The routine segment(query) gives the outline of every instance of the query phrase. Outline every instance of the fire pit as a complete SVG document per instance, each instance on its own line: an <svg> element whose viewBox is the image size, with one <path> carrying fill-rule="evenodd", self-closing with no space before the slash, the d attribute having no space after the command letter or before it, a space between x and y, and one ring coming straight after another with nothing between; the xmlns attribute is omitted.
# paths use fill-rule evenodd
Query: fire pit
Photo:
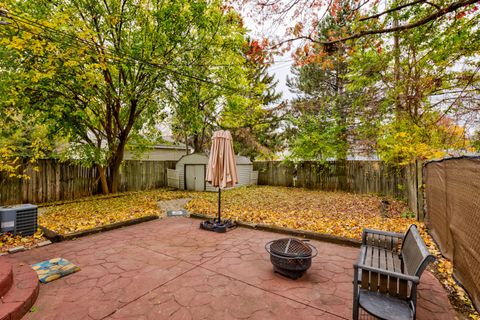
<svg viewBox="0 0 480 320"><path fill-rule="evenodd" d="M293 238L284 238L268 242L265 247L267 251L270 255L270 259L274 267L274 271L292 279L297 279L302 276L311 265L311 261L318 253L315 247L307 243L308 240L301 240Z"/></svg>

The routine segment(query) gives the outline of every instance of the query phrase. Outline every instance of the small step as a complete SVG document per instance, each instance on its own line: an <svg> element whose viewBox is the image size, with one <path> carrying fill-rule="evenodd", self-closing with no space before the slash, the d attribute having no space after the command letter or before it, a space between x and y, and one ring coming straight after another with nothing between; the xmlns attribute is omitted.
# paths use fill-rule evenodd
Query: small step
<svg viewBox="0 0 480 320"><path fill-rule="evenodd" d="M17 262L3 261L11 264L13 272L13 281L9 290L1 297L0 308L0 320L19 320L31 309L37 298L39 291L39 283L37 274L29 265Z"/></svg>
<svg viewBox="0 0 480 320"><path fill-rule="evenodd" d="M12 285L13 281L13 271L12 266L8 261L7 263L7 258L0 258L0 297L1 297L7 293L10 289Z"/></svg>

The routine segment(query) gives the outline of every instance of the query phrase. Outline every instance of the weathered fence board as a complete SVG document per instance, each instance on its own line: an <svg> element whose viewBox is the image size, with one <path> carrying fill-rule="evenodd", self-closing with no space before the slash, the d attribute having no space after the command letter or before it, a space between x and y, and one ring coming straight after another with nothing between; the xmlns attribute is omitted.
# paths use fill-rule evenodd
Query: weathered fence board
<svg viewBox="0 0 480 320"><path fill-rule="evenodd" d="M151 189L163 187L167 187L167 169L174 169L176 161L144 161L128 160L123 163L120 172L120 176L119 191L131 191Z"/></svg>
<svg viewBox="0 0 480 320"><path fill-rule="evenodd" d="M41 203L55 201L70 200L82 197L96 194L100 191L98 185L98 171L94 168L89 168L74 164L64 163L54 160L39 160L35 165L35 171L33 166L27 163L25 164L26 170L26 174L31 178L27 179L13 179L0 175L0 205L8 204L29 203ZM121 168L121 172L119 186L119 191L132 191L156 188L167 186L166 169L175 167L175 161L140 161L130 160L124 162Z"/></svg>
<svg viewBox="0 0 480 320"><path fill-rule="evenodd" d="M424 198L418 196L418 173L422 171L417 169L417 164L400 167L387 165L380 161L333 161L325 163L306 161L295 164L276 161L256 161L253 168L259 172L258 185L267 185L310 188L328 191L343 191L357 193L372 193L395 197L407 201L410 208L414 213L419 213L419 208L424 206L417 203Z"/></svg>

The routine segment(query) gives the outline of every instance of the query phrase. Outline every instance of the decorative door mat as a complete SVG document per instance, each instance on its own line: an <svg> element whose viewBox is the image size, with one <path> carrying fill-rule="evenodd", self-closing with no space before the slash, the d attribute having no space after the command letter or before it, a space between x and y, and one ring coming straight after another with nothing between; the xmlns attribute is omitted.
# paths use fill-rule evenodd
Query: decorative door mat
<svg viewBox="0 0 480 320"><path fill-rule="evenodd" d="M188 216L188 212L185 210L168 210L167 212L167 216L169 217L182 216Z"/></svg>
<svg viewBox="0 0 480 320"><path fill-rule="evenodd" d="M80 268L67 260L62 258L56 258L44 261L32 265L32 267L36 272L38 276L41 283L47 283L55 280L70 274L80 271Z"/></svg>

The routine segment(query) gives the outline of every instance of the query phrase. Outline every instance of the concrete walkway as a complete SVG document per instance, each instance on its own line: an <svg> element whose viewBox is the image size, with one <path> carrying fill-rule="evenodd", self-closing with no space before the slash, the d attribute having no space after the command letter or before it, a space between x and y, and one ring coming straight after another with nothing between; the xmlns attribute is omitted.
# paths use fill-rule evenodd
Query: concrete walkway
<svg viewBox="0 0 480 320"><path fill-rule="evenodd" d="M166 218L74 240L15 254L11 257L18 262L33 263L56 257L64 257L83 268L80 272L41 286L35 312L28 313L24 319L234 319L351 319L352 295L352 265L357 259L358 249L313 241L319 252L310 269L301 279L294 281L273 273L269 258L264 248L265 242L285 236L271 233L240 228L225 234L220 234L199 230L197 220L186 218ZM441 286L430 273L425 272L419 289L418 314L417 319L454 319L454 313Z"/></svg>

